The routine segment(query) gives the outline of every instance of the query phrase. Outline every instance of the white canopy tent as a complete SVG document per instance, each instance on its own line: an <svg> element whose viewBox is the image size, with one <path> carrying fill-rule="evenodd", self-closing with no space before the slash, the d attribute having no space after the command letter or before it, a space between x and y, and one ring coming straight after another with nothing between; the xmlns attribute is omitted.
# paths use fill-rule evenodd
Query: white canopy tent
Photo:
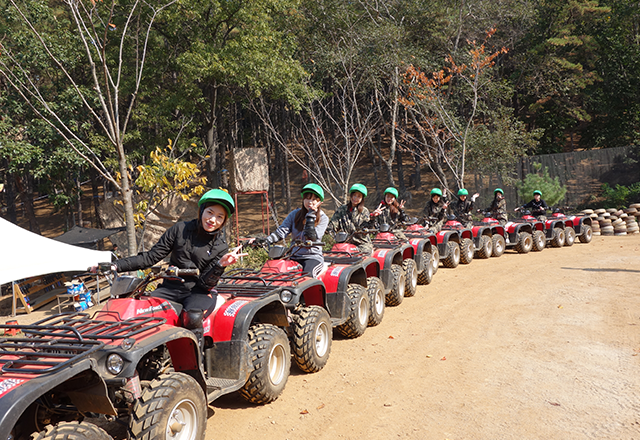
<svg viewBox="0 0 640 440"><path fill-rule="evenodd" d="M111 253L107 251L97 251L63 243L33 233L9 222L4 219L0 218L0 285L17 280L42 275L61 272L82 271L101 262L111 262Z"/></svg>

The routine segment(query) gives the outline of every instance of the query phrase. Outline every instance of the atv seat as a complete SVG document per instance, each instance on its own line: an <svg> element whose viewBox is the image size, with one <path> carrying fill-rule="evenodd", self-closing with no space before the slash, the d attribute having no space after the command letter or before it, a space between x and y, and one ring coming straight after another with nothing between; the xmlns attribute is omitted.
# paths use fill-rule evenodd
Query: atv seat
<svg viewBox="0 0 640 440"><path fill-rule="evenodd" d="M216 311L225 303L225 299L220 295L216 295L216 303L213 309L207 314L206 314L205 318ZM181 316L181 313L183 309L183 305L179 303L169 300L165 300L167 301L171 304L175 311L178 316Z"/></svg>

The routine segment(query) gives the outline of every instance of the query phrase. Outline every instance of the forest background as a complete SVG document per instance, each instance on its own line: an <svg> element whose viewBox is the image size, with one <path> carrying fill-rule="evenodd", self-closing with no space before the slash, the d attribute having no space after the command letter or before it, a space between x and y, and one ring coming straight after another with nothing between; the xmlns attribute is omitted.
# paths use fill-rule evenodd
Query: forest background
<svg viewBox="0 0 640 440"><path fill-rule="evenodd" d="M21 202L32 232L41 232L32 203L36 194L48 194L49 201L66 215L68 225L82 223L81 182L90 181L94 194L119 193L126 221L129 252L134 254L146 214L171 193L187 199L223 182L229 154L240 147L266 148L272 201L278 199L284 212L297 206L300 172L326 189L328 200L343 203L357 168L371 170L377 191L387 186L421 189L425 181L455 193L467 181L469 173L498 173L509 184L515 162L530 155L630 146L629 161L638 159L640 131L640 2L628 0L426 0L310 0L161 0L54 0L40 1L0 0L0 181L4 186L5 219L16 222L16 203ZM98 215L94 227L102 227Z"/></svg>

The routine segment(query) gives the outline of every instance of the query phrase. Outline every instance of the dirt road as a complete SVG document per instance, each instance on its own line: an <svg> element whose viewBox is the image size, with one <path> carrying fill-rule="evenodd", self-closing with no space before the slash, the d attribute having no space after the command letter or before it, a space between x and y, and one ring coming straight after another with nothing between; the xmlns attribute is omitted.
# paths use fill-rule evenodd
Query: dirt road
<svg viewBox="0 0 640 440"><path fill-rule="evenodd" d="M624 237L595 237L591 245L576 243L572 248L550 249L522 256L509 251L499 258L472 261L471 265L439 270L430 286L420 287L415 298L408 298L398 307L388 309L381 325L370 329L358 340L335 340L328 366L318 374L307 375L295 370L282 396L270 405L254 407L235 395L218 399L211 408L206 438L219 440L258 438L264 440L301 439L539 439L640 439L640 235Z"/></svg>

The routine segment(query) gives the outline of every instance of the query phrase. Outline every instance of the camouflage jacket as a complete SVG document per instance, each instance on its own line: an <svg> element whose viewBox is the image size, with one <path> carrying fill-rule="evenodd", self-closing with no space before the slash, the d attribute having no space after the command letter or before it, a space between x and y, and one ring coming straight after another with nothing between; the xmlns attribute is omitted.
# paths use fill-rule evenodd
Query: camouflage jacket
<svg viewBox="0 0 640 440"><path fill-rule="evenodd" d="M409 217L405 214L404 210L400 210L397 214L392 214L385 202L382 202L383 211L379 216L373 217L369 223L370 227L377 228L384 224L388 224L393 230L397 223L401 223L407 221Z"/></svg>
<svg viewBox="0 0 640 440"><path fill-rule="evenodd" d="M508 218L506 206L506 199L497 200L495 197L491 205L488 209L491 213L493 217L498 220L508 221Z"/></svg>
<svg viewBox="0 0 640 440"><path fill-rule="evenodd" d="M444 203L442 199L436 204L430 199L423 210L423 216L429 224L434 223L439 223L444 221L446 217L446 209L444 209Z"/></svg>
<svg viewBox="0 0 640 440"><path fill-rule="evenodd" d="M336 232L342 231L351 234L360 229L368 227L370 219L370 214L368 209L364 206L362 213L357 209L350 210L348 203L339 207L335 212L329 222L328 229L329 231ZM350 241L357 246L367 243L371 243L370 237L366 234L354 234Z"/></svg>
<svg viewBox="0 0 640 440"><path fill-rule="evenodd" d="M453 202L450 206L451 211L461 223L472 221L472 217L471 212L473 210L474 202L468 199L464 201L458 198L457 200Z"/></svg>

